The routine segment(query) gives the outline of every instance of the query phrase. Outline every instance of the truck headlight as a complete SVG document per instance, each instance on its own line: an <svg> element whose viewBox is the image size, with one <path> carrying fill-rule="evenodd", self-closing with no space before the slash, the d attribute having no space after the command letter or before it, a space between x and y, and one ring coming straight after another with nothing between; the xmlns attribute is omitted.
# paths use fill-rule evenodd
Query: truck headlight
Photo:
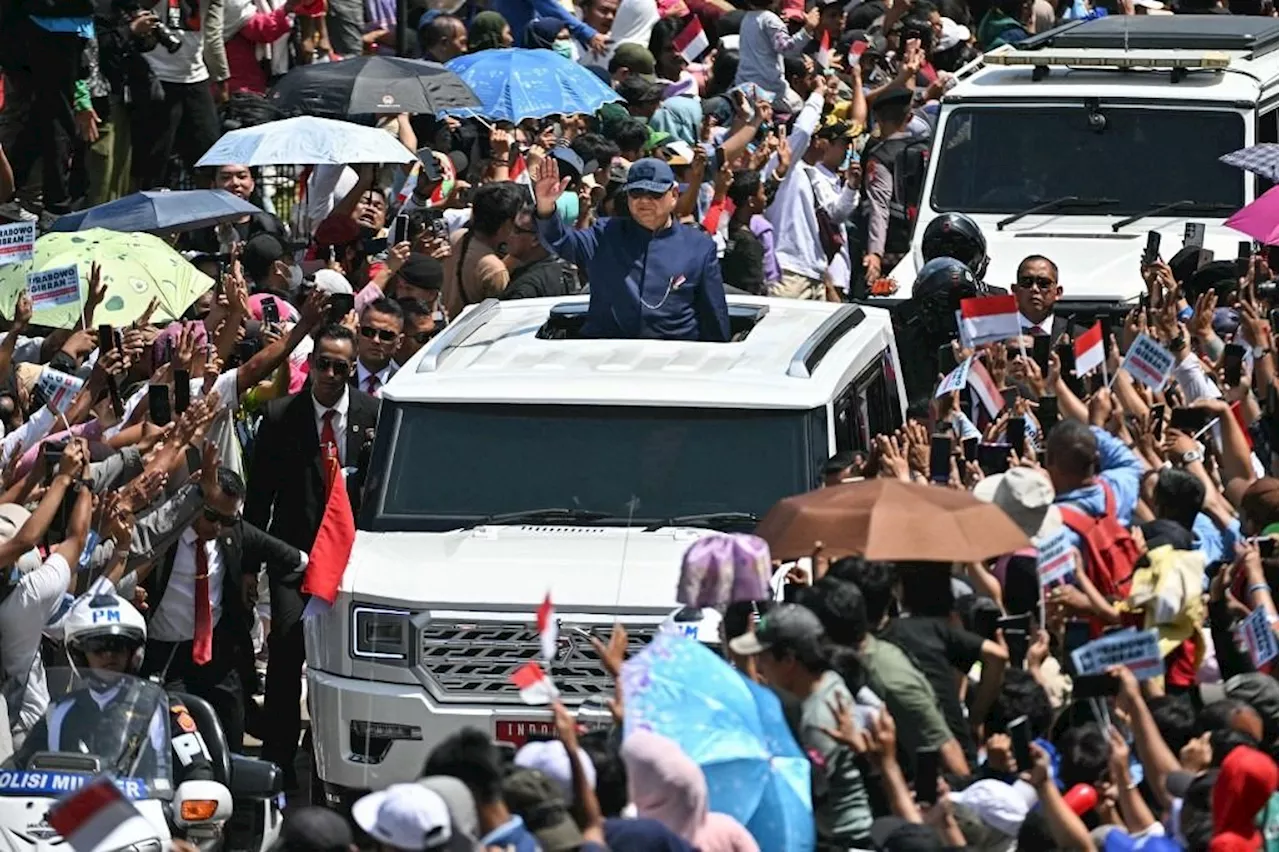
<svg viewBox="0 0 1280 852"><path fill-rule="evenodd" d="M410 613L406 611L365 606L357 606L352 609L352 628L351 649L353 657L378 660L385 662L408 661L410 649Z"/></svg>

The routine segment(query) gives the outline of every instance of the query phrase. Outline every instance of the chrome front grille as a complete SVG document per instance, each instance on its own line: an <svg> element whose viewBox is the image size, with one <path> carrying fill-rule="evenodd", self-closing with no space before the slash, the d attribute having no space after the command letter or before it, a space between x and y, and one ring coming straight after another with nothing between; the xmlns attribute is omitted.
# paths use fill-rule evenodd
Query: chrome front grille
<svg viewBox="0 0 1280 852"><path fill-rule="evenodd" d="M519 692L509 677L524 663L540 659L540 644L536 628L530 623L431 621L420 629L418 657L414 667L417 675L434 699L443 703L474 703L522 705ZM556 659L548 669L566 704L577 704L592 696L612 694L612 684L588 638L589 633L607 643L611 626L576 626L561 624ZM656 626L629 625L628 630L628 656L635 654L648 643L656 631Z"/></svg>

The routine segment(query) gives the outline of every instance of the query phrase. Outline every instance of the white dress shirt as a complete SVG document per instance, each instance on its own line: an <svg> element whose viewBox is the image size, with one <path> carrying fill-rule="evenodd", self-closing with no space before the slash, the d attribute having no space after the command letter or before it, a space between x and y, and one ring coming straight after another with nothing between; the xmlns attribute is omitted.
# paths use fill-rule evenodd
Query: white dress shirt
<svg viewBox="0 0 1280 852"><path fill-rule="evenodd" d="M343 395L332 408L336 413L331 422L337 444L337 449L340 465L345 467L347 463L345 433L347 425L347 417L349 405L349 394L345 389ZM318 403L312 395L316 433L318 438L323 435L325 411L331 410Z"/></svg>
<svg viewBox="0 0 1280 852"><path fill-rule="evenodd" d="M179 538L169 579L158 607L149 624L148 637L167 642L191 641L194 637L195 619L196 546L197 537L194 529L189 527ZM209 577L209 594L211 610L211 628L218 625L222 609L223 562L216 540L209 540L202 543L206 554Z"/></svg>
<svg viewBox="0 0 1280 852"><path fill-rule="evenodd" d="M382 389L391 379L397 368L393 360L381 370L375 373L367 368L362 361L357 360L356 368L358 387L362 391L369 393L368 384L370 376L376 376L378 380L378 388L370 394L379 398Z"/></svg>
<svg viewBox="0 0 1280 852"><path fill-rule="evenodd" d="M1055 317L1051 311L1041 323L1035 323L1025 316L1019 313L1020 324L1023 331L1034 334L1036 329L1040 329L1047 336L1052 336Z"/></svg>

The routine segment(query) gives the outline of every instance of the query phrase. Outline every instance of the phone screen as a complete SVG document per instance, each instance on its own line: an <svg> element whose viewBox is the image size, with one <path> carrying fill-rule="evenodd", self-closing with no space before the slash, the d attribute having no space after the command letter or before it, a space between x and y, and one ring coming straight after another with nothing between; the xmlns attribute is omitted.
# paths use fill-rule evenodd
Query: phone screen
<svg viewBox="0 0 1280 852"><path fill-rule="evenodd" d="M1006 439L1014 451L1020 458L1025 454L1026 446L1026 421L1024 417L1010 417L1006 424Z"/></svg>
<svg viewBox="0 0 1280 852"><path fill-rule="evenodd" d="M1243 368L1244 347L1238 344L1230 343L1225 346L1223 354L1223 365L1224 379L1228 387L1234 388L1240 386Z"/></svg>
<svg viewBox="0 0 1280 852"><path fill-rule="evenodd" d="M1042 378L1047 376L1049 371L1050 357L1052 346L1052 339L1047 335L1038 335L1033 338L1033 358L1040 370Z"/></svg>
<svg viewBox="0 0 1280 852"><path fill-rule="evenodd" d="M978 447L980 440L977 436L963 439L962 444L964 458L966 462L977 461Z"/></svg>
<svg viewBox="0 0 1280 852"><path fill-rule="evenodd" d="M113 328L108 324L103 324L98 326L98 342L100 351L105 352L108 348L114 346L114 340Z"/></svg>
<svg viewBox="0 0 1280 852"><path fill-rule="evenodd" d="M149 415L151 422L158 426L168 425L172 420L172 413L168 386L161 384L148 385Z"/></svg>
<svg viewBox="0 0 1280 852"><path fill-rule="evenodd" d="M1040 398L1037 414L1042 430L1046 434L1061 420L1059 405L1057 396L1046 396Z"/></svg>
<svg viewBox="0 0 1280 852"><path fill-rule="evenodd" d="M939 763L939 751L935 748L919 748L916 753L914 788L917 801L927 804L934 804L937 800L937 794Z"/></svg>
<svg viewBox="0 0 1280 852"><path fill-rule="evenodd" d="M950 343L938 347L937 354L938 372L944 375L949 374L956 366L955 355Z"/></svg>
<svg viewBox="0 0 1280 852"><path fill-rule="evenodd" d="M422 167L421 171L425 181L429 184L441 183L443 176L439 164L433 150L429 147L425 147L418 150L416 153Z"/></svg>
<svg viewBox="0 0 1280 852"><path fill-rule="evenodd" d="M354 310L354 295L346 293L330 294L328 305L328 318L330 323L337 323L347 316L347 314Z"/></svg>
<svg viewBox="0 0 1280 852"><path fill-rule="evenodd" d="M1074 700L1109 697L1117 695L1119 690L1119 680L1108 674L1096 674L1092 675L1078 675L1073 678L1072 696Z"/></svg>
<svg viewBox="0 0 1280 852"><path fill-rule="evenodd" d="M1197 433L1206 425L1209 414L1208 410L1200 408L1175 408L1171 410L1169 423L1170 427L1191 435Z"/></svg>
<svg viewBox="0 0 1280 852"><path fill-rule="evenodd" d="M1004 388L1000 391L1006 407L1012 408L1016 403L1019 395L1017 388Z"/></svg>
<svg viewBox="0 0 1280 852"><path fill-rule="evenodd" d="M994 639L1000 614L999 610L986 607L974 608L972 615L973 632L985 639Z"/></svg>
<svg viewBox="0 0 1280 852"><path fill-rule="evenodd" d="M930 450L930 479L934 482L947 483L950 479L950 460L953 444L953 437L948 434L936 434L932 436Z"/></svg>
<svg viewBox="0 0 1280 852"><path fill-rule="evenodd" d="M977 460L984 474L989 475L1007 472L1011 447L1008 443L980 443L977 448Z"/></svg>
<svg viewBox="0 0 1280 852"><path fill-rule="evenodd" d="M1150 265L1156 261L1160 257L1161 234L1157 231L1148 231L1146 244L1142 259L1143 265Z"/></svg>
<svg viewBox="0 0 1280 852"><path fill-rule="evenodd" d="M280 322L279 310L274 298L265 298L262 303L262 318L264 322L274 324Z"/></svg>
<svg viewBox="0 0 1280 852"><path fill-rule="evenodd" d="M1030 733L1028 717L1024 715L1010 722L1008 726L1008 731L1018 769L1021 773L1030 771L1035 762L1030 747L1032 738Z"/></svg>
<svg viewBox="0 0 1280 852"><path fill-rule="evenodd" d="M1238 246L1236 264L1236 273L1238 277L1243 277L1248 274L1253 252L1253 244L1248 241L1239 241Z"/></svg>
<svg viewBox="0 0 1280 852"><path fill-rule="evenodd" d="M174 412L178 415L183 414L188 408L190 401L190 373L185 370L174 370L174 385L173 404Z"/></svg>
<svg viewBox="0 0 1280 852"><path fill-rule="evenodd" d="M393 219L391 233L391 238L389 242L392 246L408 241L409 225L409 219L407 214L399 214Z"/></svg>
<svg viewBox="0 0 1280 852"><path fill-rule="evenodd" d="M1066 623L1063 644L1065 654L1069 656L1072 652L1088 642L1090 638L1090 625L1087 621L1071 620Z"/></svg>
<svg viewBox="0 0 1280 852"><path fill-rule="evenodd" d="M1158 441L1162 441L1165 415L1165 405L1161 403L1157 403L1152 406L1150 410L1150 419L1153 437Z"/></svg>

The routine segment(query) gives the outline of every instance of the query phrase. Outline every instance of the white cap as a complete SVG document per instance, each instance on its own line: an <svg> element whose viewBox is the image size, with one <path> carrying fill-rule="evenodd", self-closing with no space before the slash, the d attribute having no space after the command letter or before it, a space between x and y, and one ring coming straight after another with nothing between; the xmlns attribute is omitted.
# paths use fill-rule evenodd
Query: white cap
<svg viewBox="0 0 1280 852"><path fill-rule="evenodd" d="M1063 525L1061 514L1057 507L1053 505L1055 494L1052 484L1044 474L1033 469L1024 467L1014 467L1005 473L987 477L979 481L973 490L974 497L984 502L992 503L1005 512L1030 538L1037 539L1053 533Z"/></svg>
<svg viewBox="0 0 1280 852"><path fill-rule="evenodd" d="M964 805L975 813L984 824L1010 837L1017 837L1029 810L1024 798L1009 784L993 779L982 779L961 791L951 793L950 797L953 802Z"/></svg>
<svg viewBox="0 0 1280 852"><path fill-rule="evenodd" d="M968 42L972 36L969 28L945 16L941 20L941 31L936 50L946 50L962 42Z"/></svg>
<svg viewBox="0 0 1280 852"><path fill-rule="evenodd" d="M321 292L331 294L354 294L353 287L343 275L335 270L325 268L317 270L314 275L315 288Z"/></svg>
<svg viewBox="0 0 1280 852"><path fill-rule="evenodd" d="M573 793L572 770L569 764L567 751L559 740L533 741L521 747L514 757L515 765L524 768L538 770L553 781L563 794L566 802L573 802L575 798ZM578 748L578 760L583 769L588 784L593 790L596 782L596 772L593 762L585 750Z"/></svg>
<svg viewBox="0 0 1280 852"><path fill-rule="evenodd" d="M722 640L721 633L722 615L713 607L703 607L699 609L683 608L675 611L659 625L658 631L692 638L701 643L719 648Z"/></svg>
<svg viewBox="0 0 1280 852"><path fill-rule="evenodd" d="M442 848L449 842L451 835L451 821L447 806L443 798L436 792L416 783L401 783L364 796L355 803L352 809L352 818L363 831L385 845L410 852L421 852Z"/></svg>

